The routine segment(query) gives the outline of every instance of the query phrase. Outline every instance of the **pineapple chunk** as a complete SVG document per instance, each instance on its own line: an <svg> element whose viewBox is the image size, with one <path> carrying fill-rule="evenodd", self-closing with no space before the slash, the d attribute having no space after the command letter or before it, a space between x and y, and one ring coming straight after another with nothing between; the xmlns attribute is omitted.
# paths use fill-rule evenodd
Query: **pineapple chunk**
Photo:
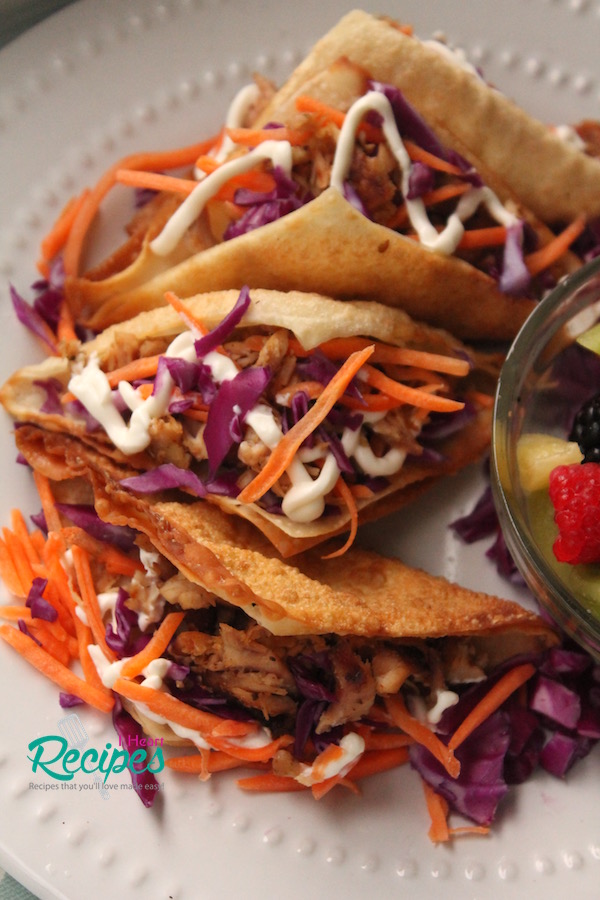
<svg viewBox="0 0 600 900"><path fill-rule="evenodd" d="M528 493L548 487L550 472L557 466L582 462L583 455L576 442L568 441L551 435L531 433L521 436L517 449L517 460L522 487Z"/></svg>

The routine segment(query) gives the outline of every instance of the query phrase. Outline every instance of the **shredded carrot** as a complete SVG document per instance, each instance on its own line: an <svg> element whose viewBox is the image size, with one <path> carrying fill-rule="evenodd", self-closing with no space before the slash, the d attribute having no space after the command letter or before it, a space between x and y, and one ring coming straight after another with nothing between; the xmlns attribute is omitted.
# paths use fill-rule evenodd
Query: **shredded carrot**
<svg viewBox="0 0 600 900"><path fill-rule="evenodd" d="M11 528L20 541L29 561L32 565L40 562L40 554L32 542L25 519L21 511L15 508L11 512Z"/></svg>
<svg viewBox="0 0 600 900"><path fill-rule="evenodd" d="M8 621L17 621L22 618L28 624L32 619L31 609L25 605L9 604L0 605L0 618L6 619Z"/></svg>
<svg viewBox="0 0 600 900"><path fill-rule="evenodd" d="M31 638L9 625L1 625L0 630L0 636L34 667L66 692L74 694L92 706L104 712L109 712L114 704L114 699L109 693L100 691L76 675L68 668L56 660L45 650L37 645Z"/></svg>
<svg viewBox="0 0 600 900"><path fill-rule="evenodd" d="M126 169L118 169L115 174L115 181L121 184L134 187L157 191L166 191L188 195L197 187L199 182L192 179L187 179L174 176L165 175L160 173Z"/></svg>
<svg viewBox="0 0 600 900"><path fill-rule="evenodd" d="M324 777L327 768L330 764L338 761L343 755L344 751L339 745L332 743L327 746L323 751L317 755L312 765L312 773L316 782L322 781Z"/></svg>
<svg viewBox="0 0 600 900"><path fill-rule="evenodd" d="M311 791L313 796L316 800L320 800L336 786L343 786L357 794L361 793L358 788L347 776L336 775L318 783L311 785Z"/></svg>
<svg viewBox="0 0 600 900"><path fill-rule="evenodd" d="M76 613L77 605L72 594L68 578L61 561L61 555L64 546L61 535L57 532L50 532L44 548L44 562L50 580L60 597L60 601L69 612L72 620L75 624L80 621Z"/></svg>
<svg viewBox="0 0 600 900"><path fill-rule="evenodd" d="M90 191L86 188L76 197L72 197L63 208L61 212L49 231L42 240L40 246L40 258L37 264L38 269L45 278L49 276L49 263L63 248L75 220L83 204L87 201Z"/></svg>
<svg viewBox="0 0 600 900"><path fill-rule="evenodd" d="M24 598L27 594L27 589L23 582L9 549L4 541L0 539L0 576L9 591L17 597Z"/></svg>
<svg viewBox="0 0 600 900"><path fill-rule="evenodd" d="M464 174L460 168L423 149L411 141L405 141L404 143L408 154L412 161L417 161L422 162L431 168L445 173L457 176L463 176Z"/></svg>
<svg viewBox="0 0 600 900"><path fill-rule="evenodd" d="M48 579L44 594L48 600L58 613L58 621L63 629L71 636L75 636L75 628L70 607L65 604L58 586L51 577L47 567L43 563L34 567L37 576Z"/></svg>
<svg viewBox="0 0 600 900"><path fill-rule="evenodd" d="M317 349L330 359L337 360L343 360L351 354L368 346L373 346L374 350L371 359L371 363L418 366L434 372L459 376L466 376L470 369L469 361L459 358L406 347L398 347L360 337L347 337L345 338L334 338L320 344ZM309 356L313 351L305 350L297 339L291 338L289 342L290 347L296 356Z"/></svg>
<svg viewBox="0 0 600 900"><path fill-rule="evenodd" d="M340 474L334 488L334 493L340 496L347 508L350 515L350 531L347 539L340 548L324 556L323 559L330 559L342 556L351 546L355 540L358 528L358 511L353 493Z"/></svg>
<svg viewBox="0 0 600 900"><path fill-rule="evenodd" d="M482 393L482 392L474 390L469 390L467 394L467 398L476 405L484 409L491 409L494 405L494 397L491 395Z"/></svg>
<svg viewBox="0 0 600 900"><path fill-rule="evenodd" d="M369 499L374 495L374 491L369 487L365 484L352 484L354 485L349 485L349 489L355 499Z"/></svg>
<svg viewBox="0 0 600 900"><path fill-rule="evenodd" d="M189 327L198 333L198 337L206 334L207 330L202 322L196 318L183 301L172 292L168 290L165 294L165 299L175 310Z"/></svg>
<svg viewBox="0 0 600 900"><path fill-rule="evenodd" d="M91 225L105 196L115 184L116 172L120 169L138 169L152 171L160 171L164 169L173 169L193 164L198 157L209 152L216 142L217 135L192 146L169 150L135 154L124 158L111 165L85 197L71 225L64 247L63 261L66 276L78 276L84 243Z"/></svg>
<svg viewBox="0 0 600 900"><path fill-rule="evenodd" d="M18 537L9 528L4 528L2 534L6 546L12 558L15 568L18 573L26 595L35 576L33 569L23 545Z"/></svg>
<svg viewBox="0 0 600 900"><path fill-rule="evenodd" d="M408 404L421 408L441 412L451 412L463 409L465 403L430 393L422 388L414 388L395 381L376 368L366 364L364 368L367 384L376 388L389 396Z"/></svg>
<svg viewBox="0 0 600 900"><path fill-rule="evenodd" d="M61 527L61 523L60 516L56 508L55 501L51 488L49 479L38 470L34 470L33 475L34 481L40 498L47 527L49 531L59 531Z"/></svg>
<svg viewBox="0 0 600 900"><path fill-rule="evenodd" d="M105 629L92 575L88 553L77 545L71 547L72 556L83 608L95 642L101 649L105 657L113 663L116 659L116 655L106 642Z"/></svg>
<svg viewBox="0 0 600 900"><path fill-rule="evenodd" d="M264 773L257 775L251 776L240 779L236 782L237 786L243 790L252 792L273 793L298 792L308 790L308 787L298 782L293 777L275 775L274 773Z"/></svg>
<svg viewBox="0 0 600 900"><path fill-rule="evenodd" d="M210 202L217 201L234 201L237 188L243 188L257 192L269 192L276 187L275 179L271 173L261 168L254 169L232 176L226 183L219 188ZM196 163L197 167L206 174L210 174L220 167L220 163L212 157L202 157Z"/></svg>
<svg viewBox="0 0 600 900"><path fill-rule="evenodd" d="M193 420L202 422L206 422L208 417L208 409L200 409L191 407L182 411L182 415Z"/></svg>
<svg viewBox="0 0 600 900"><path fill-rule="evenodd" d="M250 764L246 761L234 758L227 754L220 751L212 750L208 752L208 758L203 759L201 754L190 754L183 756L171 757L165 761L166 766L175 771L191 774L201 774L205 771L210 774L235 768L239 768Z"/></svg>
<svg viewBox="0 0 600 900"><path fill-rule="evenodd" d="M529 254L525 258L525 262L530 273L533 276L543 271L552 265L568 250L571 245L581 234L585 226L585 217L581 215L571 222L563 231L547 244L539 249Z"/></svg>
<svg viewBox="0 0 600 900"><path fill-rule="evenodd" d="M172 612L167 614L144 648L124 663L121 669L121 675L125 678L133 678L140 674L145 667L155 659L159 658L165 651L185 616L185 612Z"/></svg>
<svg viewBox="0 0 600 900"><path fill-rule="evenodd" d="M506 243L507 230L505 226L499 225L475 229L466 229L463 234L458 244L458 249L469 249L482 247L502 245Z"/></svg>
<svg viewBox="0 0 600 900"><path fill-rule="evenodd" d="M136 389L136 392L140 398L145 400L153 394L154 387L153 383L147 383L139 385Z"/></svg>
<svg viewBox="0 0 600 900"><path fill-rule="evenodd" d="M466 717L452 736L448 744L449 750L454 750L516 690L522 686L536 671L534 666L529 662L511 669L497 681L482 699Z"/></svg>
<svg viewBox="0 0 600 900"><path fill-rule="evenodd" d="M489 826L479 826L474 825L470 826L449 827L449 832L450 836L475 835L488 835L491 830Z"/></svg>
<svg viewBox="0 0 600 900"><path fill-rule="evenodd" d="M348 775L352 780L358 780L396 768L407 763L409 759L408 747L404 746L398 746L394 747L386 747L370 749L366 750L360 758L355 763Z"/></svg>
<svg viewBox="0 0 600 900"><path fill-rule="evenodd" d="M285 405L289 405L293 396L301 392L305 393L309 399L316 399L322 393L323 387L322 383L317 381L300 381L289 385L284 389L278 392L277 396Z"/></svg>
<svg viewBox="0 0 600 900"><path fill-rule="evenodd" d="M446 184L425 193L419 198L427 207L436 205L458 197L465 193L470 189L471 185L464 181ZM410 224L409 215L406 204L401 204L386 222L386 227L393 229L399 229Z"/></svg>
<svg viewBox="0 0 600 900"><path fill-rule="evenodd" d="M385 701L386 708L395 725L403 730L418 743L423 745L444 767L451 777L456 778L460 772L460 762L455 756L452 748L445 745L430 728L420 722L409 713L402 698L400 694L393 697L387 697Z"/></svg>
<svg viewBox="0 0 600 900"><path fill-rule="evenodd" d="M408 750L404 747L367 751L358 759L346 777L342 779L336 778L329 779L324 783L325 789L322 794L318 789L319 785L313 786L313 795L319 797L336 784L341 783L353 790L352 782L404 765L408 760ZM307 788L292 777L275 775L274 773L265 773L238 780L236 785L245 790L259 792L298 792Z"/></svg>
<svg viewBox="0 0 600 900"><path fill-rule="evenodd" d="M78 340L78 337L75 330L75 322L70 308L64 298L60 305L59 316L57 326L57 336L60 341L68 342Z"/></svg>
<svg viewBox="0 0 600 900"><path fill-rule="evenodd" d="M264 745L256 747L245 747L220 738L212 732L206 739L218 750L225 752L238 759L250 762L265 762L272 758L280 748L287 746L293 742L293 738L289 735L283 735L271 741Z"/></svg>
<svg viewBox="0 0 600 900"><path fill-rule="evenodd" d="M33 638L39 641L44 650L64 666L67 668L71 660L71 656L66 645L57 639L44 627L40 620L34 619L32 623L28 625L28 629Z"/></svg>
<svg viewBox="0 0 600 900"><path fill-rule="evenodd" d="M272 453L262 470L238 496L238 500L243 503L251 503L256 501L272 486L291 463L297 450L308 435L312 433L343 394L352 379L371 355L374 349L370 346L351 355L327 384L320 396L311 408L284 436Z"/></svg>
<svg viewBox="0 0 600 900"><path fill-rule="evenodd" d="M129 381L129 382L154 376L157 370L160 355L153 355L155 356L142 357L107 373L107 380L112 388L117 387L120 381Z"/></svg>
<svg viewBox="0 0 600 900"><path fill-rule="evenodd" d="M341 130L347 114L342 111L330 106L322 101L307 95L301 95L296 98L295 103L296 107L299 112L305 112L311 114L319 121L324 124L331 123ZM382 134L381 129L363 120L360 125L358 130L362 132L370 142L380 142L382 138Z"/></svg>
<svg viewBox="0 0 600 900"><path fill-rule="evenodd" d="M241 737L258 731L259 727L258 723L254 721L240 721L223 719L222 722L214 727L211 733L213 736L224 737Z"/></svg>
<svg viewBox="0 0 600 900"><path fill-rule="evenodd" d="M339 128L343 125L346 115L343 111L336 109L321 101L308 95L301 95L296 98L295 103L296 109L300 112L305 112L315 116L327 122L331 122Z"/></svg>
<svg viewBox="0 0 600 900"><path fill-rule="evenodd" d="M93 537L81 528L77 526L66 526L61 531L61 536L70 546L74 544L78 545L99 562L112 574L117 574L129 576L133 576L136 572L143 571L143 565L140 560L129 556L117 548Z"/></svg>
<svg viewBox="0 0 600 900"><path fill-rule="evenodd" d="M375 750L396 749L406 747L415 742L410 736L404 733L374 731L370 728L366 728L360 732L364 739L367 750Z"/></svg>
<svg viewBox="0 0 600 900"><path fill-rule="evenodd" d="M113 687L115 692L128 699L145 704L150 710L172 722L199 732L208 738L214 727L220 724L223 719L207 712L193 708L182 701L169 694L121 677L118 677Z"/></svg>
<svg viewBox="0 0 600 900"><path fill-rule="evenodd" d="M448 819L449 805L445 798L436 793L433 789L426 781L422 780L422 783L427 806L431 821L431 825L428 834L431 841L435 843L447 842L450 838L448 823Z"/></svg>
<svg viewBox="0 0 600 900"><path fill-rule="evenodd" d="M111 692L103 683L89 652L89 646L93 644L93 638L90 627L86 625L77 617L76 620L76 627L79 655L79 659L85 680L89 684L99 691L102 691L112 696Z"/></svg>

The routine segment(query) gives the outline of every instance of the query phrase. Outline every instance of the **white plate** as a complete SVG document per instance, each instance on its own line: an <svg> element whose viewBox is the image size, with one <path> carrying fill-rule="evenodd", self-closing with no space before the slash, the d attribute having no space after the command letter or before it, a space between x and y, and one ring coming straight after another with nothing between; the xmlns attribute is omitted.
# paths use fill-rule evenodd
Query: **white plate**
<svg viewBox="0 0 600 900"><path fill-rule="evenodd" d="M349 900L367 895L459 898L596 896L600 867L600 820L597 807L600 757L594 753L563 783L541 776L508 796L491 837L461 839L451 846L433 847L427 839L427 819L418 779L407 769L366 783L361 799L339 790L318 803L303 795L250 797L239 792L227 775L203 785L192 778L159 775L164 783L156 809L149 813L125 787L106 798L87 789L91 778L78 775L76 791L32 789L29 783L50 784L52 779L32 775L26 745L38 736L55 732L65 712L58 706L57 693L4 646L0 650L2 725L0 732L0 863L42 898L198 898L331 897L339 893ZM67 198L96 177L113 158L138 149L175 146L215 132L232 95L257 69L280 82L311 46L349 7L343 0L307 0L295 5L268 0L153 1L81 0L15 41L0 53L0 142L3 171L0 186L0 276L25 290L33 280L38 241ZM581 0L436 0L388 0L386 12L413 24L423 37L438 29L469 52L490 79L541 118L559 123L599 115L597 50L600 27L595 4ZM364 541L475 588L516 596L484 559L482 546L463 547L445 525L472 505L482 483L479 469L458 477L403 514L365 532ZM9 423L4 417L0 439L2 489L0 522L7 524L11 506L37 510L27 471L15 465ZM15 322L5 286L0 311L0 378L38 353ZM100 750L114 737L108 724L88 710L79 713L91 745ZM363 6L379 12L380 0Z"/></svg>

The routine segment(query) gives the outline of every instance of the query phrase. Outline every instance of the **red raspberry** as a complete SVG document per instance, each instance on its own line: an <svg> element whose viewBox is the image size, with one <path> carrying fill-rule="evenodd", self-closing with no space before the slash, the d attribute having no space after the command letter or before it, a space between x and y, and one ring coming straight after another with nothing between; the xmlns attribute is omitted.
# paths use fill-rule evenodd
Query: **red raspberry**
<svg viewBox="0 0 600 900"><path fill-rule="evenodd" d="M596 463L575 464L558 466L550 474L549 494L555 510L554 518L559 530L559 535L553 546L555 556L559 561L573 564L600 562L600 464Z"/></svg>

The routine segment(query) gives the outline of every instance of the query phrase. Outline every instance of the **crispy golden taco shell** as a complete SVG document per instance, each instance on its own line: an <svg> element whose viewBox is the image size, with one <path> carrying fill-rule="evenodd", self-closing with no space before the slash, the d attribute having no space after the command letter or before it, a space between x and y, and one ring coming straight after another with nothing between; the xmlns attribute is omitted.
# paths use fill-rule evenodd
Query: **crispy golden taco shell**
<svg viewBox="0 0 600 900"><path fill-rule="evenodd" d="M447 355L461 355L469 351L448 333L416 322L399 310L368 302L341 303L318 295L257 290L239 327L272 327L289 329L307 350L335 337L359 336ZM25 367L12 375L0 391L0 401L16 421L36 424L50 431L67 433L118 462L142 471L155 468L158 462L147 451L125 454L114 445L102 428L90 432L85 418L64 415L47 406L47 386L50 382L64 395L77 364L68 358L50 357L41 364ZM397 509L438 478L455 472L480 458L489 446L491 422L491 397L495 382L485 374L487 395L479 392L473 396L488 400L481 405L475 400L474 415L464 426L438 444L435 459L426 454L411 456L377 493L356 500L360 522L368 521ZM79 349L84 359L97 358L102 368L110 371L126 351L133 360L144 353L143 348L163 347L186 327L181 318L170 306L140 314L125 324L112 326ZM345 505L335 512L307 523L297 522L253 503L244 504L231 497L210 493L208 499L234 515L245 518L262 530L284 555L291 555L347 530L350 525L350 512ZM234 304L238 292L226 292L199 295L186 302L191 312L210 329L218 324Z"/></svg>

